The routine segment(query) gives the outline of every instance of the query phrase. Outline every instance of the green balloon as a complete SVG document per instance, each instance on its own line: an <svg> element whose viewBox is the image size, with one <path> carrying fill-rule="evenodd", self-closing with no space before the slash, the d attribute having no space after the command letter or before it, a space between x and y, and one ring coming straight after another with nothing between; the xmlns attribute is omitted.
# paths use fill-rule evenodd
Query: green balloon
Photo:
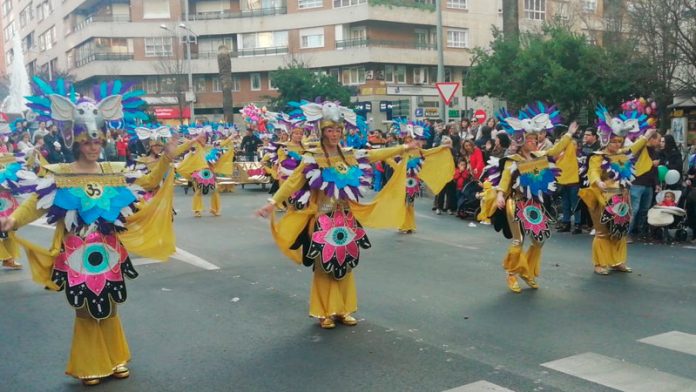
<svg viewBox="0 0 696 392"><path fill-rule="evenodd" d="M660 182L664 182L665 180L666 175L668 171L668 167L667 167L663 165L659 165L657 169L658 169L658 178Z"/></svg>

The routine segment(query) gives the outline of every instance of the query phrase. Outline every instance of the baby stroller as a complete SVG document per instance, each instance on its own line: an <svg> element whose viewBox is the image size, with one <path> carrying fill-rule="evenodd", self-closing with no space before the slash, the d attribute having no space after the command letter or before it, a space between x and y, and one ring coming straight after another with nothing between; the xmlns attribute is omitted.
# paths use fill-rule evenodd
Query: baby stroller
<svg viewBox="0 0 696 392"><path fill-rule="evenodd" d="M685 224L686 220L686 212L683 203L681 203L681 198L682 192L678 190L663 190L656 195L656 200L657 204L661 204L665 198L665 195L670 191L674 196L674 200L677 206L664 206L656 205L648 210L647 219L652 232L660 239L667 243L671 243L675 240L680 243L687 240L688 235ZM672 229L675 233L674 237L669 233Z"/></svg>
<svg viewBox="0 0 696 392"><path fill-rule="evenodd" d="M458 192L457 216L462 219L473 218L477 216L480 209L480 201L475 195L483 190L477 181L469 181L463 186L462 190Z"/></svg>

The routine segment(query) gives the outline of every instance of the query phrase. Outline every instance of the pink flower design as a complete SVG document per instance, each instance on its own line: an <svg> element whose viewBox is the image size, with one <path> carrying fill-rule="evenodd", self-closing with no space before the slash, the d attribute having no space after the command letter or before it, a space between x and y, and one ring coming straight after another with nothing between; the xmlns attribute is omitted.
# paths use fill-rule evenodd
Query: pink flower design
<svg viewBox="0 0 696 392"><path fill-rule="evenodd" d="M115 235L105 235L98 233L91 233L84 240L77 236L70 234L66 236L63 242L64 250L56 259L54 265L55 270L67 273L68 285L72 287L85 283L89 290L98 296L103 290L107 281L118 282L123 281L121 270L121 264L127 259L128 255L125 249L120 243Z"/></svg>
<svg viewBox="0 0 696 392"><path fill-rule="evenodd" d="M612 216L615 225L624 225L630 223L631 216L630 212L630 208L621 195L613 195L610 200L607 204L605 208L606 212Z"/></svg>
<svg viewBox="0 0 696 392"><path fill-rule="evenodd" d="M327 265L331 259L335 257L340 267L346 262L346 253L354 259L357 259L359 255L359 249L357 241L363 238L366 234L364 230L356 224L354 217L349 213L346 214L342 211L336 211L332 217L328 215L321 215L318 219L320 230L315 231L312 235L312 242L323 245L322 252L322 262Z"/></svg>
<svg viewBox="0 0 696 392"><path fill-rule="evenodd" d="M520 201L517 203L516 214L516 219L521 223L523 230L529 233L534 237L539 240L543 239L545 236L547 239L550 234L548 225L549 221L540 204L536 203L530 199L526 201Z"/></svg>
<svg viewBox="0 0 696 392"><path fill-rule="evenodd" d="M14 196L8 191L0 191L0 217L7 217L11 215L18 206L18 203Z"/></svg>
<svg viewBox="0 0 696 392"><path fill-rule="evenodd" d="M411 199L415 198L419 191L420 190L418 177L414 176L408 176L406 180L406 190L407 196Z"/></svg>

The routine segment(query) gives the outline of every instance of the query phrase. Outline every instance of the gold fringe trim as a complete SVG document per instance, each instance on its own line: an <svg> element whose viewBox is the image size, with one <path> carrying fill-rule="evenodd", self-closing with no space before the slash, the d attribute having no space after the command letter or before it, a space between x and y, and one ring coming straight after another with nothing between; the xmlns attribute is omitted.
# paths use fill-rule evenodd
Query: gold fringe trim
<svg viewBox="0 0 696 392"><path fill-rule="evenodd" d="M121 174L106 173L104 174L56 174L54 178L57 188L66 188L83 187L92 184L96 184L104 186L123 186L127 184L125 177Z"/></svg>

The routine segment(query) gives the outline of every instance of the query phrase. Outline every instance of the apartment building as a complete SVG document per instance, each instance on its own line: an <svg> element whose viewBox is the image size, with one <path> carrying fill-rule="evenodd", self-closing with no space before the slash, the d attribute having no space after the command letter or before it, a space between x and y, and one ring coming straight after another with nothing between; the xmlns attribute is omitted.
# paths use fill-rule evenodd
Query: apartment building
<svg viewBox="0 0 696 392"><path fill-rule="evenodd" d="M329 74L351 89L356 106L362 114L378 123L394 115L438 117L438 93L434 86L437 65L435 0L187 0L125 0L1 0L4 58L9 67L14 57L11 40L16 33L21 37L28 73L40 72L47 75L69 72L81 88L111 77L137 81L150 94L145 98L163 120L189 116L189 112L179 113L177 101L177 76L188 72L186 42L190 43L194 96L195 116L213 120L222 116L222 96L218 77L217 50L222 43L231 50L234 89L233 100L238 107L251 102L262 104L276 93L271 75L273 71L293 60L299 60L318 72ZM442 0L445 80L465 83L466 68L472 63L472 48L488 45L492 38L491 27L502 25L501 0ZM602 30L605 3L617 0L520 0L520 24L523 29L536 28L554 15L565 15L577 22L578 29L592 34ZM481 105L463 97L460 89L447 111L448 117L457 117ZM593 40L601 41L599 34Z"/></svg>
<svg viewBox="0 0 696 392"><path fill-rule="evenodd" d="M271 72L297 58L317 71L334 76L343 84L351 87L359 109L377 122L384 120L391 112L402 114L436 117L438 96L434 86L437 61L434 0L192 0L185 4L180 0L2 0L2 21L5 45L4 58L9 64L14 55L9 43L14 34L20 34L28 72L50 74L68 71L82 87L112 77L139 81L150 94L146 99L165 116L178 116L174 78L167 70L187 71L185 36L190 32L195 114L212 119L220 116L222 100L218 78L217 49L223 43L231 49L235 107L249 102L262 103L275 93ZM491 38L491 26L500 24L499 1L481 0L443 0L444 52L447 80L463 82L465 69L471 62L471 48L487 45ZM467 107L459 90L451 109L454 117Z"/></svg>

